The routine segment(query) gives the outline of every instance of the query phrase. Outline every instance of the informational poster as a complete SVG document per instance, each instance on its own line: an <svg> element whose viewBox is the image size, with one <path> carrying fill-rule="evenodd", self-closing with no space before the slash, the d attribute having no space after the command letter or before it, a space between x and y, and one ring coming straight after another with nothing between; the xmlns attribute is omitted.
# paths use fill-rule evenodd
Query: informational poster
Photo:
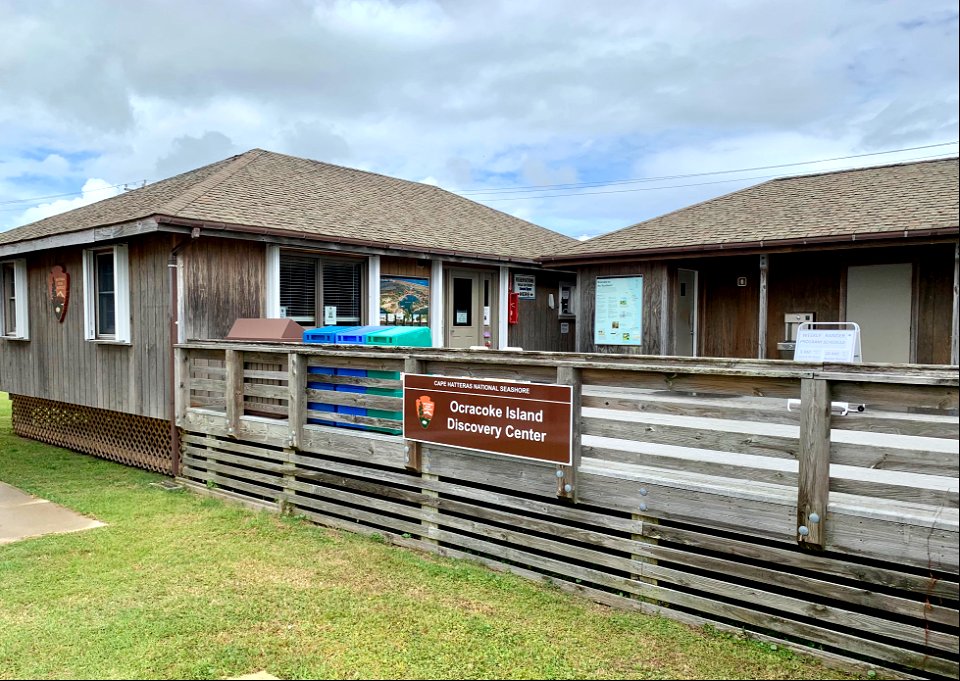
<svg viewBox="0 0 960 681"><path fill-rule="evenodd" d="M324 325L328 326L337 325L337 310L336 306L324 306L323 310L324 312Z"/></svg>
<svg viewBox="0 0 960 681"><path fill-rule="evenodd" d="M508 381L414 374L404 374L403 435L405 439L516 457L569 465L572 460L572 387L567 385L523 383Z"/></svg>
<svg viewBox="0 0 960 681"><path fill-rule="evenodd" d="M625 345L638 346L642 344L643 290L643 276L631 276L629 277L597 277L596 282L594 342L599 345Z"/></svg>
<svg viewBox="0 0 960 681"><path fill-rule="evenodd" d="M429 279L421 278L386 275L381 277L380 294L380 320L382 324L401 326L429 326L429 308L430 292Z"/></svg>
<svg viewBox="0 0 960 681"><path fill-rule="evenodd" d="M530 300L536 299L536 279L535 275L515 274L514 279L513 291L519 294L519 299Z"/></svg>

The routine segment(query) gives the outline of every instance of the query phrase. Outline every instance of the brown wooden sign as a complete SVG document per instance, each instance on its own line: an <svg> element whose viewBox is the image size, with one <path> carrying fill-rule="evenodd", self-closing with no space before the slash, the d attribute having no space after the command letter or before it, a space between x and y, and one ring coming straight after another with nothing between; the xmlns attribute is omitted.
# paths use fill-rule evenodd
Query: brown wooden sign
<svg viewBox="0 0 960 681"><path fill-rule="evenodd" d="M54 266L48 277L48 296L53 314L58 321L62 323L65 317L69 301L70 283L70 276L62 266Z"/></svg>
<svg viewBox="0 0 960 681"><path fill-rule="evenodd" d="M572 388L567 386L414 374L404 374L403 416L404 438L411 440L568 465L572 464Z"/></svg>

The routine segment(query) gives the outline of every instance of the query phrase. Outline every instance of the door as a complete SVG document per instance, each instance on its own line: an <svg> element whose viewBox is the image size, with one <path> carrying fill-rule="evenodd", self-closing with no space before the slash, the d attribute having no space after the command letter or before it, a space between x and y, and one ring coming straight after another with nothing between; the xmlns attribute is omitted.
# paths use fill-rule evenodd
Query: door
<svg viewBox="0 0 960 681"><path fill-rule="evenodd" d="M488 272L464 270L451 270L448 272L446 300L447 347L458 348L467 348L472 346L497 347L496 334L496 315L493 305L497 299L494 287L494 275Z"/></svg>
<svg viewBox="0 0 960 681"><path fill-rule="evenodd" d="M676 323L675 354L681 356L697 356L697 272L692 270L679 269L676 304Z"/></svg>
<svg viewBox="0 0 960 681"><path fill-rule="evenodd" d="M910 362L912 304L912 263L892 264L848 267L847 275L846 321L856 322L860 327L863 362Z"/></svg>

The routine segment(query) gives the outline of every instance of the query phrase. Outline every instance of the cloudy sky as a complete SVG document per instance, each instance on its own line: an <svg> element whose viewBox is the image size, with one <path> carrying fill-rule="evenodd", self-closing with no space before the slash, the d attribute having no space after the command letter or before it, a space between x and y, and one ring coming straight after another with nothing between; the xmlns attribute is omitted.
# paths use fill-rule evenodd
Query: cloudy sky
<svg viewBox="0 0 960 681"><path fill-rule="evenodd" d="M119 185L151 182L257 147L436 184L574 237L595 235L779 175L958 153L958 17L956 0L893 1L627 0L137 0L0 0L0 231L121 192ZM851 156L858 158L761 170L749 169Z"/></svg>

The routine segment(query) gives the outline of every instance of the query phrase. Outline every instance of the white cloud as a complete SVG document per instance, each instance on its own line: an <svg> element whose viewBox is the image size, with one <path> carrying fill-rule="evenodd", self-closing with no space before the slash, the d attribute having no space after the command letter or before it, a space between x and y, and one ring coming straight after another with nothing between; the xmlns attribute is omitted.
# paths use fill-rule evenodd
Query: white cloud
<svg viewBox="0 0 960 681"><path fill-rule="evenodd" d="M318 2L314 12L314 17L319 25L341 32L361 36L367 40L395 40L436 42L456 27L437 2L415 0L399 4L383 0L337 0L333 2Z"/></svg>
<svg viewBox="0 0 960 681"><path fill-rule="evenodd" d="M58 199L54 201L37 205L25 210L16 223L25 224L81 207L122 193L122 188L114 186L102 179L96 178L90 178L83 184L80 196L70 199Z"/></svg>
<svg viewBox="0 0 960 681"><path fill-rule="evenodd" d="M958 11L954 2L876 3L863 0L772 3L767 0L704 0L679 3L563 0L449 2L442 0L298 0L278 4L261 0L146 0L134 4L92 0L82 3L0 3L0 201L57 192L41 185L99 177L149 181L256 146L412 179L432 178L443 187L462 188L561 183L775 163L938 142L958 137ZM497 202L489 204L572 234L596 234L724 190L725 186ZM67 159L63 167L21 171L35 158L57 155Z"/></svg>

